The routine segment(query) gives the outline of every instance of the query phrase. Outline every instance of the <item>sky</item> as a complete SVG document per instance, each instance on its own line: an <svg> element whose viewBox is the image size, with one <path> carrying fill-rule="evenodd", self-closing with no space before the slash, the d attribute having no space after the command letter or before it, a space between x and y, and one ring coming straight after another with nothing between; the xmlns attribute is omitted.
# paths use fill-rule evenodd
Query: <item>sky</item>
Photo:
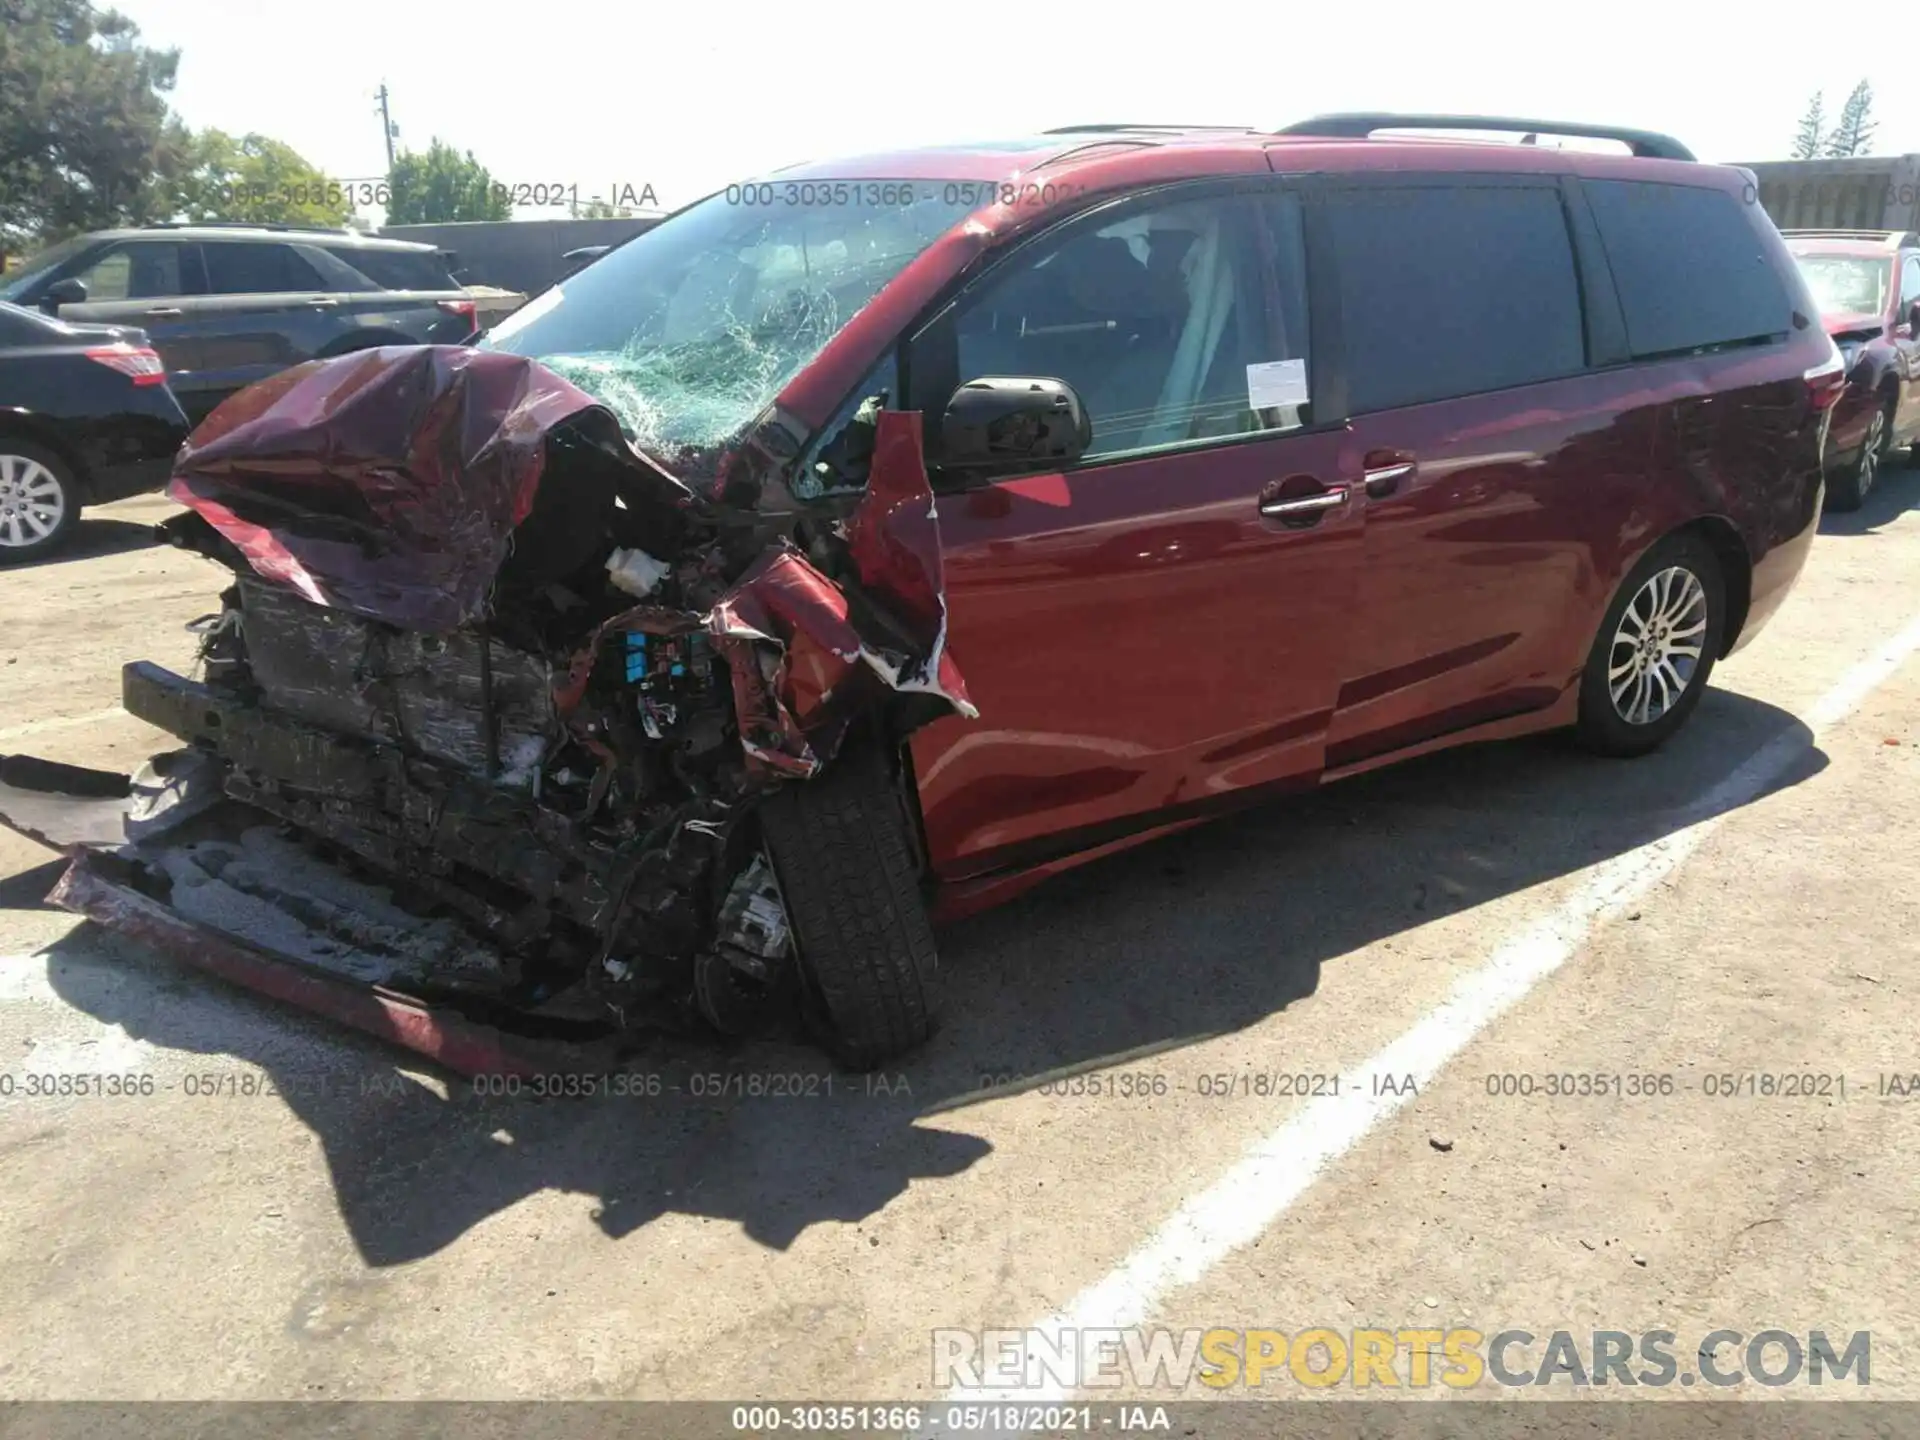
<svg viewBox="0 0 1920 1440"><path fill-rule="evenodd" d="M1835 32L1792 13L1622 0L1602 6L1384 0L1308 7L1268 3L970 5L730 0L567 0L566 4L457 6L410 0L111 0L141 26L145 42L182 52L173 106L189 125L280 138L332 179L379 177L387 167L375 92L385 83L401 147L424 149L434 136L474 153L503 184L552 186L584 199L649 188L667 210L735 181L805 160L1099 122L1276 126L1333 110L1494 113L1618 124L1674 134L1707 161L1784 159L1809 96L1823 90L1831 117L1858 79L1873 83L1877 154L1920 152L1920 94L1907 47L1835 42ZM1848 22L1856 38L1874 33L1871 8Z"/></svg>

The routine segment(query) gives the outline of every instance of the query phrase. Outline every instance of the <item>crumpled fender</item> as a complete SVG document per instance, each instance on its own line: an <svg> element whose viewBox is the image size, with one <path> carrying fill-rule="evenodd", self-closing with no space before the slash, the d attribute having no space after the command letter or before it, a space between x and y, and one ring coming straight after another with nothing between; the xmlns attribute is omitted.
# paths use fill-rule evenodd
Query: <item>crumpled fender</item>
<svg viewBox="0 0 1920 1440"><path fill-rule="evenodd" d="M705 616L655 606L640 606L609 618L576 653L557 700L564 713L578 704L606 634L631 630L668 636L704 629L729 665L740 737L750 769L764 778L809 778L836 753L849 724L889 690L933 695L964 717L977 717L963 678L945 647L947 618L936 506L923 461L921 419L917 412L882 412L867 493L846 524L847 545L862 587L852 596L785 542L762 554Z"/></svg>

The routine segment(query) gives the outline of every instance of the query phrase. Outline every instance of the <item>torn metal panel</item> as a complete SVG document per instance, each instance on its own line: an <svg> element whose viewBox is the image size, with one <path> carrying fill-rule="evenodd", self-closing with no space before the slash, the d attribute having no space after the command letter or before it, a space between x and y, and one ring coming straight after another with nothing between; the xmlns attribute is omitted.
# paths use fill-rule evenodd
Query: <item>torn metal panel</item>
<svg viewBox="0 0 1920 1440"><path fill-rule="evenodd" d="M937 507L925 470L922 427L918 413L883 411L879 414L866 494L846 528L849 548L864 593L887 598L904 643L884 650L869 640L866 656L893 689L934 694L962 716L978 718L958 669L946 648L947 612Z"/></svg>

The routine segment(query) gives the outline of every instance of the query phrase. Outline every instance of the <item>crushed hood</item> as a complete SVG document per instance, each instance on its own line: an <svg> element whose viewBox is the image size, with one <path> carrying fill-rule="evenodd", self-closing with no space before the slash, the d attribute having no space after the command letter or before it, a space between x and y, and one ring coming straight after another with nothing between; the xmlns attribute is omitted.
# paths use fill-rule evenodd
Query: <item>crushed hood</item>
<svg viewBox="0 0 1920 1440"><path fill-rule="evenodd" d="M1821 315L1822 324L1829 336L1837 338L1844 336L1867 336L1878 335L1885 328L1882 317L1869 313L1835 313Z"/></svg>
<svg viewBox="0 0 1920 1440"><path fill-rule="evenodd" d="M299 365L232 396L193 433L177 459L168 495L205 518L263 578L290 586L311 601L411 629L446 632L477 617L518 525L528 517L546 464L548 436L568 424L631 470L635 482L666 503L684 506L692 497L682 484L626 446L614 415L582 390L527 358L454 346L385 347Z"/></svg>

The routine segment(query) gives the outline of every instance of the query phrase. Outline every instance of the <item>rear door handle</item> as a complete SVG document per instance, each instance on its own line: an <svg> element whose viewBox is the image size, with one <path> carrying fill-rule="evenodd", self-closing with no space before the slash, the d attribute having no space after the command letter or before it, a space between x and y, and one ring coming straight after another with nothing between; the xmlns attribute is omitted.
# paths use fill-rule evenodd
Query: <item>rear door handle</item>
<svg viewBox="0 0 1920 1440"><path fill-rule="evenodd" d="M1325 513L1338 508L1347 501L1349 490L1345 484L1338 484L1316 494L1294 498L1278 498L1262 501L1259 507L1262 516L1280 520L1284 523L1302 526L1317 523Z"/></svg>
<svg viewBox="0 0 1920 1440"><path fill-rule="evenodd" d="M181 317L184 313L182 309L177 307L163 307L147 310L142 318L156 319Z"/></svg>
<svg viewBox="0 0 1920 1440"><path fill-rule="evenodd" d="M318 308L336 308L340 302L335 298L322 296L309 299L306 303L311 307Z"/></svg>
<svg viewBox="0 0 1920 1440"><path fill-rule="evenodd" d="M1394 493L1402 481L1413 475L1417 467L1413 460L1396 458L1386 463L1370 465L1363 470L1363 479L1368 495L1373 498L1383 498Z"/></svg>

